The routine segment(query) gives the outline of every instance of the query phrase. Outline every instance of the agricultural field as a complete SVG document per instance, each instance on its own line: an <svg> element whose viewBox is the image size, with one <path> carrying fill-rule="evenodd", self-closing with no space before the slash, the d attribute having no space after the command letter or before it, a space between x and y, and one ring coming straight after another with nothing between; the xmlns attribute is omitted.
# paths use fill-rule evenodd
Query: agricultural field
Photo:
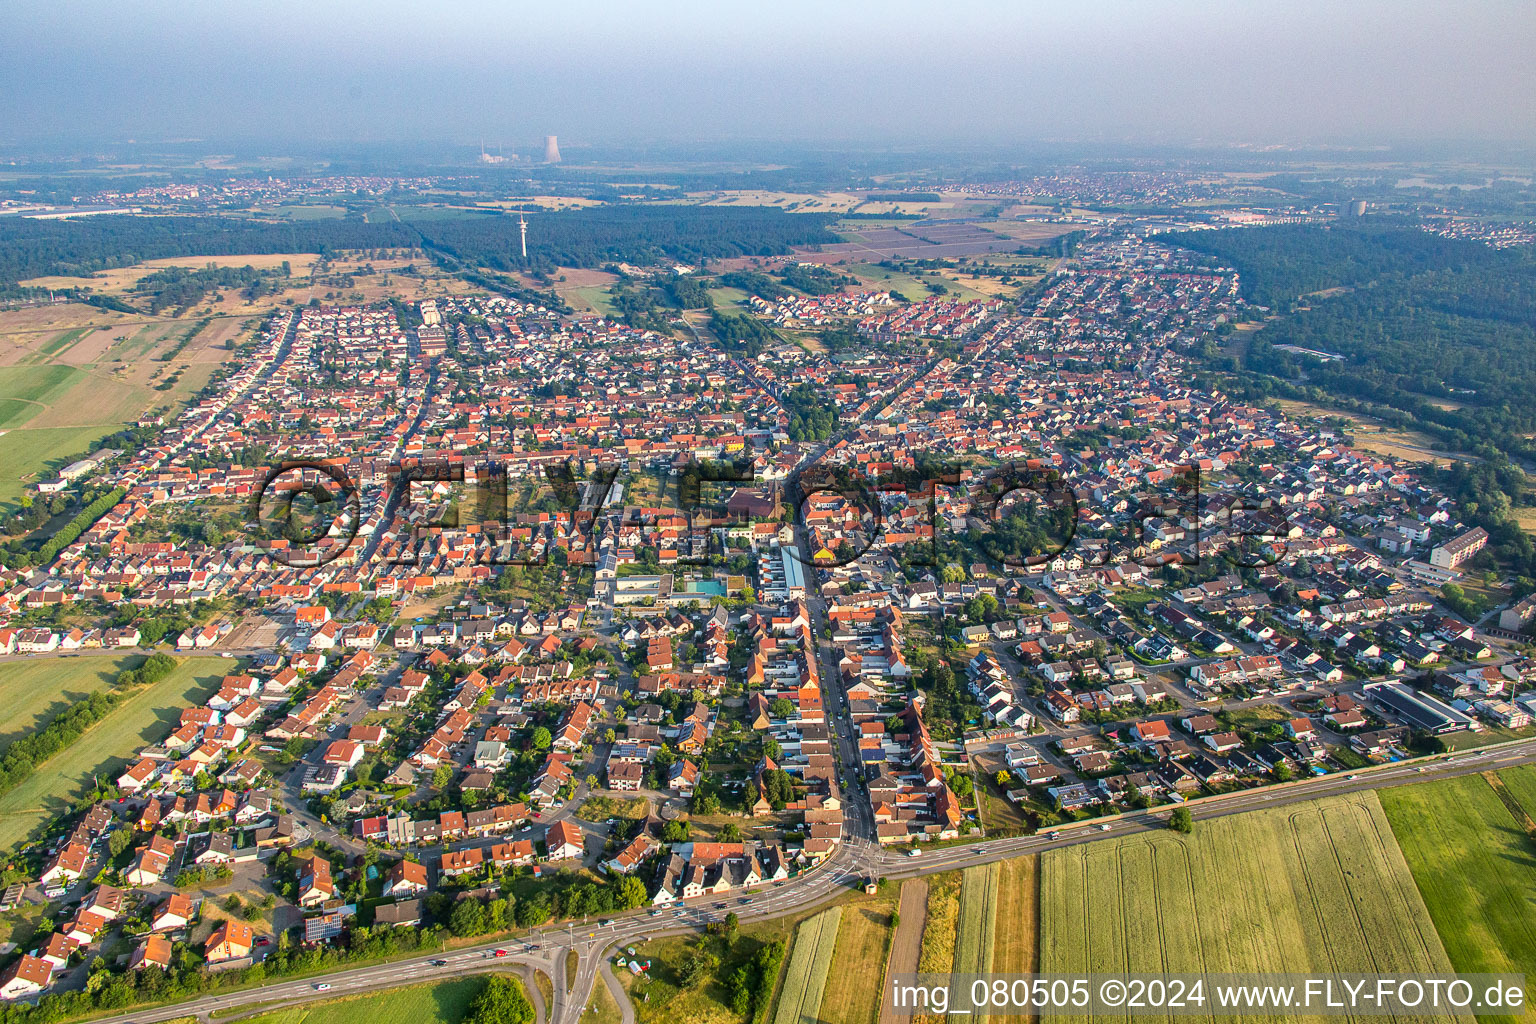
<svg viewBox="0 0 1536 1024"><path fill-rule="evenodd" d="M953 968L956 973L972 974L991 972L994 955L994 942L999 890L999 864L993 863L964 869L957 932L957 942Z"/></svg>
<svg viewBox="0 0 1536 1024"><path fill-rule="evenodd" d="M90 277L49 276L21 282L24 286L60 289L85 287L97 293L120 295L128 291L137 281L153 272L171 267L202 268L209 265L234 268L250 266L259 270L280 267L284 261L289 262L294 277L306 275L317 256L311 253L214 255L163 258L141 262L130 266L101 271Z"/></svg>
<svg viewBox="0 0 1536 1024"><path fill-rule="evenodd" d="M962 885L962 872L952 871L929 878L925 919L922 934L922 945L917 967L918 973L948 973L953 970L958 934L960 896ZM918 1015L912 1019L919 1024L935 1024L940 1019L935 1015Z"/></svg>
<svg viewBox="0 0 1536 1024"><path fill-rule="evenodd" d="M953 970L957 975L986 974L993 971L995 931L999 884L999 864L994 863L964 869ZM989 1019L988 1014L978 1014L973 1018L980 1023Z"/></svg>
<svg viewBox="0 0 1536 1024"><path fill-rule="evenodd" d="M316 1002L275 1011L244 1019L249 1024L457 1024L464 1019L469 1005L485 986L485 978L463 978Z"/></svg>
<svg viewBox="0 0 1536 1024"><path fill-rule="evenodd" d="M57 715L93 692L110 685L121 670L137 665L142 659L141 655L132 654L119 656L83 656L66 660L56 658L0 662L0 748L40 728Z"/></svg>
<svg viewBox="0 0 1536 1024"><path fill-rule="evenodd" d="M16 502L28 488L70 460L86 453L106 437L150 413L171 411L204 386L231 352L228 346L256 322L250 318L168 320L133 317L80 305L0 312L0 485L0 502Z"/></svg>
<svg viewBox="0 0 1536 1024"><path fill-rule="evenodd" d="M1193 836L1161 832L1075 846L1042 854L1041 972L1098 972L1208 973L1273 971L1278 964L1293 972L1449 973L1450 960L1375 794L1363 793L1197 823Z"/></svg>
<svg viewBox="0 0 1536 1024"><path fill-rule="evenodd" d="M1000 862L998 866L997 907L995 918L992 970L1006 974L1024 974L1038 972L1039 889L1039 856L1031 855Z"/></svg>
<svg viewBox="0 0 1536 1024"><path fill-rule="evenodd" d="M1459 972L1524 972L1528 979L1528 995L1536 995L1529 981L1536 978L1536 847L1485 778L1473 775L1383 790L1380 801L1453 966ZM1536 795L1536 770L1526 767L1500 773L1510 793L1523 805ZM1536 1019L1530 1012L1522 1020Z"/></svg>
<svg viewBox="0 0 1536 1024"><path fill-rule="evenodd" d="M893 886L890 891L878 894L872 899L852 902L845 906L828 975L836 981L823 991L819 1017L828 1024L876 1024L880 1001L874 995L884 991L885 966L892 936L892 915L896 912L898 896Z"/></svg>
<svg viewBox="0 0 1536 1024"><path fill-rule="evenodd" d="M787 969L779 995L774 1024L813 1024L818 1020L825 987L835 949L843 908L833 907L803 922L796 931Z"/></svg>
<svg viewBox="0 0 1536 1024"><path fill-rule="evenodd" d="M883 291L895 291L911 301L921 301L935 296L927 286L931 283L945 287L947 291L942 297L957 300L974 300L987 297L981 292L963 285L954 278L946 276L945 272L925 271L908 271L888 269L869 262L836 266L837 271L847 273L859 279L867 288Z"/></svg>
<svg viewBox="0 0 1536 1024"><path fill-rule="evenodd" d="M1498 777L1508 791L1518 802L1527 818L1536 820L1536 766L1526 765L1519 767L1506 769L1498 773Z"/></svg>
<svg viewBox="0 0 1536 1024"><path fill-rule="evenodd" d="M40 766L34 774L0 798L0 850L11 848L43 820L60 812L90 786L93 777L115 778L132 754L145 745L160 741L173 729L184 707L201 704L216 689L223 676L240 664L211 657L185 658L165 679L130 696L105 719L91 727L76 742Z"/></svg>

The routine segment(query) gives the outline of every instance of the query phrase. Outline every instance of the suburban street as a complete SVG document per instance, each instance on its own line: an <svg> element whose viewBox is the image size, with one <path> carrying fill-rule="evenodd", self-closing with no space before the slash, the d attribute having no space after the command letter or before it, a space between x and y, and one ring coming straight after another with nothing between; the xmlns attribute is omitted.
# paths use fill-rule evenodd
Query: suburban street
<svg viewBox="0 0 1536 1024"><path fill-rule="evenodd" d="M191 1015L204 1019L217 1010L222 1020L241 1007L269 1009L431 980L497 971L544 971L554 982L555 1001L548 1018L551 1024L575 1024L592 998L600 974L632 1021L632 1009L607 964L619 950L650 938L696 931L734 911L743 922L770 919L810 909L859 887L868 877L903 879L1164 828L1170 807L1076 823L1040 835L959 843L913 857L872 846L865 837L853 836L827 861L799 876L744 897L721 900L706 896L681 908L665 907L654 917L648 909L616 915L607 923L573 923L546 926L514 938L296 980L269 983L258 987L100 1019L109 1024L153 1024ZM1187 805L1196 821L1345 794L1536 763L1536 738L1496 747L1393 764L1345 775L1331 775L1229 795L1191 801ZM570 992L566 993L565 960L571 948L579 954L577 974ZM529 983L530 995L538 999L537 987Z"/></svg>

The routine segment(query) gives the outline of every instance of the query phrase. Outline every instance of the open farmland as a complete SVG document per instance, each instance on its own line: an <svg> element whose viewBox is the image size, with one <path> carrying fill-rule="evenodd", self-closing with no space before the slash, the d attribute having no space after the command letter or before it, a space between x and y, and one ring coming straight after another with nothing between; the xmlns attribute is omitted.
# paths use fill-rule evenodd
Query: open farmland
<svg viewBox="0 0 1536 1024"><path fill-rule="evenodd" d="M248 318L167 320L134 317L78 305L0 312L0 483L0 502L17 501L28 488L73 458L84 455L102 440L151 412L173 410L207 383L222 362L233 355L229 346L256 324Z"/></svg>
<svg viewBox="0 0 1536 1024"><path fill-rule="evenodd" d="M817 1021L842 916L842 907L834 907L802 922L797 931L786 974L780 991L774 1024L799 1024Z"/></svg>
<svg viewBox="0 0 1536 1024"><path fill-rule="evenodd" d="M926 916L922 933L922 946L917 968L918 973L947 973L953 970L956 947L962 873L957 870L931 877L927 895ZM912 1019L920 1024L931 1024L941 1019L936 1015L917 1015Z"/></svg>
<svg viewBox="0 0 1536 1024"><path fill-rule="evenodd" d="M1536 766L1527 765L1503 770L1497 776L1508 792L1519 804L1527 819L1536 819Z"/></svg>
<svg viewBox="0 0 1536 1024"><path fill-rule="evenodd" d="M993 947L998 903L999 864L993 863L965 869L963 876L954 966L956 973L985 973L991 971L994 957Z"/></svg>
<svg viewBox="0 0 1536 1024"><path fill-rule="evenodd" d="M1449 972L1451 964L1375 795L1363 793L1198 823L1192 837L1162 831L1052 851L1042 855L1042 971L1197 973L1292 971L1399 973Z"/></svg>
<svg viewBox="0 0 1536 1024"><path fill-rule="evenodd" d="M1442 939L1451 963L1460 972L1524 972L1529 980L1536 977L1536 859L1531 842L1489 783L1479 775L1383 790L1380 798L1403 854ZM1511 793L1523 802L1536 794L1536 772L1528 767L1500 773Z"/></svg>
<svg viewBox="0 0 1536 1024"><path fill-rule="evenodd" d="M999 864L993 863L964 869L953 970L956 974L987 974L993 970L996 915L998 903ZM989 1019L987 1014L976 1014L974 1019L981 1022Z"/></svg>
<svg viewBox="0 0 1536 1024"><path fill-rule="evenodd" d="M0 797L0 849L7 849L23 838L42 820L65 809L90 786L93 776L113 780L132 755L143 746L162 740L175 726L184 707L201 704L215 690L226 671L232 671L237 664L210 657L184 659L164 680L132 694L103 720L90 728L73 744L40 766L37 771L14 789Z"/></svg>
<svg viewBox="0 0 1536 1024"><path fill-rule="evenodd" d="M67 708L90 694L111 684L120 670L136 665L143 658L138 655L80 657L66 660L54 658L0 663L0 749L29 733L34 732Z"/></svg>
<svg viewBox="0 0 1536 1024"><path fill-rule="evenodd" d="M868 901L853 901L845 907L832 957L829 975L835 981L824 990L818 1017L829 1024L875 1024L881 1000L871 995L883 991L888 952L893 934L892 916L897 910L898 895L893 886Z"/></svg>
<svg viewBox="0 0 1536 1024"><path fill-rule="evenodd" d="M473 977L406 987L317 1002L278 1010L245 1019L251 1024L457 1024L464 1019L469 1005L485 986L485 978Z"/></svg>
<svg viewBox="0 0 1536 1024"><path fill-rule="evenodd" d="M1039 886L1039 856L1031 855L1000 862L994 932L992 969L1000 973L1017 974L1034 973L1038 970Z"/></svg>

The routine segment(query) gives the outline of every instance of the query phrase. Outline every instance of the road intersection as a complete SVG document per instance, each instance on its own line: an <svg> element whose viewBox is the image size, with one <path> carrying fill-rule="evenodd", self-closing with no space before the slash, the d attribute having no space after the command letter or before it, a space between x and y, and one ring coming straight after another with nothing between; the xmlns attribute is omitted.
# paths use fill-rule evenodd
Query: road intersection
<svg viewBox="0 0 1536 1024"><path fill-rule="evenodd" d="M628 912L600 922L551 924L512 938L294 980L273 981L253 988L215 994L175 1004L101 1018L104 1024L150 1024L191 1016L207 1020L216 1010L224 1020L241 1010L276 1009L322 999L373 992L409 984L500 971L522 974L537 1000L532 971L543 970L554 984L554 999L547 1016L548 1024L576 1024L591 1001L600 975L623 1010L626 1024L633 1024L633 1009L607 962L622 950L651 938L696 932L734 912L743 923L801 913L855 890L870 878L903 879L1167 827L1168 806L1156 809L1065 825L1044 834L952 844L924 851L916 857L874 845L866 834L853 834L824 863L787 880L727 901L705 896L681 905ZM1187 805L1196 821L1326 797L1536 763L1536 738L1450 755L1443 755L1191 801ZM566 978L567 952L574 949L578 955L575 979Z"/></svg>

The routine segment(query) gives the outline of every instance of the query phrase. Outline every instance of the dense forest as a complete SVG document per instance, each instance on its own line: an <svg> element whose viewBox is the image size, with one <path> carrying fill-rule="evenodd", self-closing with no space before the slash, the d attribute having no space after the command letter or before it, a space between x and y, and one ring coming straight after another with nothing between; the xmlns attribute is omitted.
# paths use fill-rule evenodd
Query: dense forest
<svg viewBox="0 0 1536 1024"><path fill-rule="evenodd" d="M1165 236L1238 268L1245 292L1257 301L1292 310L1270 321L1249 341L1240 366L1253 390L1287 394L1285 385L1352 403L1348 408L1427 431L1452 450L1469 451L1488 446L1509 454L1532 454L1531 432L1536 431L1536 359L1536 258L1526 249L1497 250L1475 242L1447 239L1411 228L1362 225L1350 227L1292 226ZM1276 347L1291 346L1335 354L1343 359L1318 358ZM1301 294L1335 288L1342 291L1296 303Z"/></svg>
<svg viewBox="0 0 1536 1024"><path fill-rule="evenodd" d="M557 265L592 267L616 261L649 266L669 260L688 262L735 256L783 254L795 246L835 242L840 239L827 230L828 215L787 213L775 208L624 205L527 214L532 259L521 260L519 223L511 216L373 223L354 218L273 223L229 217L166 217L102 216L79 220L41 220L17 218L0 219L0 294L15 294L18 281L49 275L82 276L151 259L289 252L329 253L339 250L422 246L466 263L495 270L531 269L549 271Z"/></svg>
<svg viewBox="0 0 1536 1024"><path fill-rule="evenodd" d="M252 301L281 289L281 279L289 278L291 271L288 261L284 261L281 268L262 271L250 266L238 267L220 267L212 265L197 269L170 267L150 273L136 281L131 289L134 294L147 300L148 311L155 315L169 306L184 310L199 302L211 291L238 289L246 300Z"/></svg>
<svg viewBox="0 0 1536 1024"><path fill-rule="evenodd" d="M1289 225L1164 234L1158 240L1212 256L1220 264L1238 269L1244 296L1250 301L1284 312L1303 296L1333 288L1352 287L1389 278L1402 278L1431 270L1484 268L1509 261L1510 255L1473 241L1445 238L1403 223L1377 224L1365 221L1346 225Z"/></svg>
<svg viewBox="0 0 1536 1024"><path fill-rule="evenodd" d="M1458 499L1463 516L1490 531L1494 555L1516 575L1520 590L1536 588L1536 546L1513 518L1512 506L1531 502L1528 477L1511 459L1535 458L1536 396L1536 255L1526 248L1499 250L1474 242L1446 239L1414 229L1364 224L1347 227L1296 226L1164 236L1238 268L1249 296L1291 312L1271 320L1251 338L1239 362L1220 356L1214 362L1233 372L1216 382L1235 397L1250 400L1279 396L1322 402L1427 434L1450 450L1475 453L1480 461L1455 463L1441 473L1441 487ZM1341 359L1322 359L1276 347L1286 345L1337 354ZM1296 303L1301 294L1333 288L1344 290Z"/></svg>
<svg viewBox="0 0 1536 1024"><path fill-rule="evenodd" d="M725 287L735 288L757 296L767 301L774 301L793 295L792 290L764 273L752 271L732 271L721 275L718 282Z"/></svg>
<svg viewBox="0 0 1536 1024"><path fill-rule="evenodd" d="M82 276L147 260L201 256L306 252L326 253L348 249L409 247L419 245L419 235L411 227L396 223L368 224L359 219L299 221L279 224L227 217L167 217L101 216L78 220L0 219L0 294L13 289L18 281L49 275Z"/></svg>
<svg viewBox="0 0 1536 1024"><path fill-rule="evenodd" d="M550 269L555 265L594 267L618 261L647 266L668 260L693 263L706 259L783 254L793 246L833 243L841 240L827 229L828 215L788 214L777 208L627 205L529 214L527 222L532 264ZM416 223L431 246L468 261L499 270L522 268L518 222L510 218L477 218Z"/></svg>
<svg viewBox="0 0 1536 1024"><path fill-rule="evenodd" d="M710 326L717 339L729 350L749 358L754 358L770 344L781 339L770 327L749 316L717 312L713 314Z"/></svg>
<svg viewBox="0 0 1536 1024"><path fill-rule="evenodd" d="M785 283L807 294L814 295L824 295L840 292L844 286L860 284L856 278L835 272L824 266L794 263L785 266L779 275Z"/></svg>

